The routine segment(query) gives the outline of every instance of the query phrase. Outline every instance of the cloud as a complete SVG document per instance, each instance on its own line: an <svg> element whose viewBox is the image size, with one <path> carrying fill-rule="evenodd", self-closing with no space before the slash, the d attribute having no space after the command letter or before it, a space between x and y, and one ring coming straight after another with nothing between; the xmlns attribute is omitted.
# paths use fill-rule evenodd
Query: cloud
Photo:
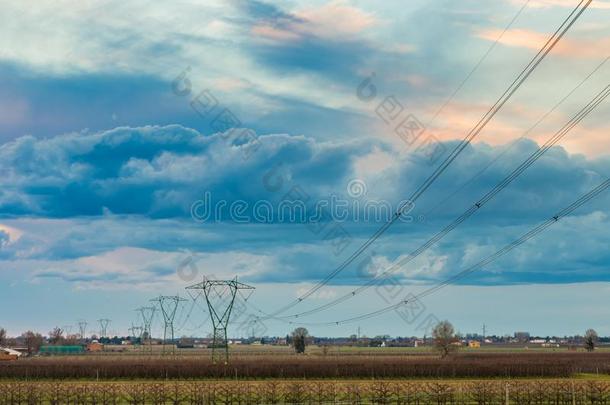
<svg viewBox="0 0 610 405"><path fill-rule="evenodd" d="M302 40L312 36L328 40L336 41L338 37L346 37L356 35L378 23L377 19L372 15L358 8L348 5L345 1L335 0L318 7L309 7L296 10L291 14L271 12L253 26L252 33L256 35L273 41L290 42L297 40Z"/></svg>
<svg viewBox="0 0 610 405"><path fill-rule="evenodd" d="M191 255L181 252L165 252L133 247L122 247L98 255L81 257L71 260L60 261L61 265L39 263L45 268L32 273L32 281L36 283L42 280L57 279L70 283L76 288L113 289L131 289L135 288L149 290L172 287L182 289L185 283L195 283L204 275L210 278L232 278L237 276L241 278L255 275L257 272L268 271L273 265L273 258L241 252L229 251Z"/></svg>
<svg viewBox="0 0 610 405"><path fill-rule="evenodd" d="M49 138L22 137L0 146L0 167L6 175L0 180L0 208L5 216L16 215L63 218L86 216L123 215L140 215L153 218L190 218L193 203L202 199L205 192L210 192L213 204L222 200L231 203L240 199L251 207L258 201L268 201L277 204L292 187L299 186L315 202L334 195L349 197L347 186L355 178L368 184L368 199L397 203L406 197L405 189L412 189L425 180L429 167L417 159L416 150L403 156L386 144L373 140L328 142L318 142L311 138L281 134L258 136L259 147L250 159L244 160L243 149L251 146L240 144L237 138L221 134L203 135L192 129L174 125L162 127L120 128L93 133L72 133ZM601 178L600 166L605 160L586 160L581 157L569 155L557 146L505 191L504 199L512 203L506 207L500 204L499 209L507 209L507 217L526 211L537 213L546 206L542 202L532 205L540 192L547 191L557 203L567 202L571 193L584 191ZM430 200L441 199L445 192L464 182L503 148L482 144L469 147L426 195ZM531 141L523 140L516 145L469 190L470 195L481 195L522 159L538 147ZM265 185L265 178L272 175L281 176L285 185L282 193L271 194ZM219 218L229 218L227 205ZM446 151L454 147L453 141L445 144ZM573 187L566 189L566 178ZM443 214L450 215L455 211L450 209ZM396 189L395 184L403 184L402 189ZM454 198L475 198L459 195ZM254 216L251 209L246 215Z"/></svg>
<svg viewBox="0 0 610 405"><path fill-rule="evenodd" d="M1 189L0 209L3 214L1 261L5 264L20 264L33 281L52 278L84 287L107 288L121 284L151 288L162 283L177 283L176 269L189 254L200 258L200 268L209 273L223 267L251 282L298 282L319 280L371 234L376 223L356 221L349 215L345 221L329 223L344 226L349 246L338 254L335 250L336 239L312 231L306 223L279 221L260 223L251 210L243 213L250 223L236 223L228 216L198 224L190 218L190 207L206 192L230 205L239 200L251 207L260 200L277 203L297 187L315 201L336 196L352 201L347 185L356 178L367 187L362 202L385 199L393 204L403 199L428 176L430 167L411 155L404 156L378 141L321 142L302 136L260 134L260 148L246 161L237 143L229 142L222 133L205 136L192 129L175 125L163 127L121 128L95 133L66 134L50 138L23 137L0 147ZM555 147L490 203L450 235L396 275L407 283L435 282L453 274L494 251L601 182L610 168L608 158L590 160ZM471 144L416 204L412 218L425 218L394 226L373 249L371 263L349 269L334 281L339 284L357 284L415 248L467 208L538 147L532 140L518 142L506 155L440 207L436 204L465 183L502 150L502 146ZM601 248L608 225L610 198L606 193L545 234L463 283L492 284L527 282L565 282L607 280L604 269L609 259ZM565 250L565 244L577 239L585 248ZM448 142L445 147L450 150L456 142Z"/></svg>
<svg viewBox="0 0 610 405"><path fill-rule="evenodd" d="M568 58L586 58L597 59L605 55L610 46L610 37L598 37L593 39L579 40L565 38L554 48L553 53ZM498 43L511 47L524 48L534 50L539 50L548 39L549 34L525 29L514 29L506 31ZM495 41L503 31L499 29L484 29L477 33L477 37L490 41Z"/></svg>
<svg viewBox="0 0 610 405"><path fill-rule="evenodd" d="M571 9L575 7L575 3L570 0L534 0L529 2L527 6L531 8L538 8L561 7L569 8ZM594 1L589 6L589 8L596 9L610 9L610 3L605 1ZM523 2L519 0L512 0L510 1L516 5L522 5Z"/></svg>
<svg viewBox="0 0 610 405"><path fill-rule="evenodd" d="M10 235L4 230L0 230L0 249L1 249L10 242Z"/></svg>

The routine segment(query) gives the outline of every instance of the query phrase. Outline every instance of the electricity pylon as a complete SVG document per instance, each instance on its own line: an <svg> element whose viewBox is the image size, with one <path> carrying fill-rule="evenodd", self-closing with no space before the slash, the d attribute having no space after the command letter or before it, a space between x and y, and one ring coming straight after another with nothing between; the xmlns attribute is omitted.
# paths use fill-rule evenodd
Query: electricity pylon
<svg viewBox="0 0 610 405"><path fill-rule="evenodd" d="M153 302L157 302L161 311L163 315L164 321L163 351L164 354L167 337L168 331L170 332L171 336L172 346L174 342L174 321L177 310L181 302L186 302L187 300L179 296L160 296L149 301Z"/></svg>
<svg viewBox="0 0 610 405"><path fill-rule="evenodd" d="M141 344L144 344L147 340L150 344L151 334L151 329L152 323L156 309L153 305L152 307L141 307L135 310L140 313L143 323L143 331L141 337Z"/></svg>
<svg viewBox="0 0 610 405"><path fill-rule="evenodd" d="M66 335L66 337L69 337L71 335L72 325L66 325L62 326L62 329Z"/></svg>
<svg viewBox="0 0 610 405"><path fill-rule="evenodd" d="M215 363L223 357L226 364L229 359L227 330L230 317L238 290L254 290L255 287L242 283L238 282L236 277L232 280L209 280L204 277L204 280L200 283L185 288L189 289L196 289L203 290L212 322L213 328L212 361ZM224 348L224 356L217 349Z"/></svg>
<svg viewBox="0 0 610 405"><path fill-rule="evenodd" d="M111 322L111 320L109 319L99 319L98 321L100 325L100 338L105 337L107 337L107 330L108 326Z"/></svg>
<svg viewBox="0 0 610 405"><path fill-rule="evenodd" d="M137 326L132 323L132 326L128 329L134 339L139 339L139 340L141 344L143 327L139 325Z"/></svg>
<svg viewBox="0 0 610 405"><path fill-rule="evenodd" d="M84 320L79 320L78 323L79 330L79 334L80 340L84 340L85 339L87 324L88 323Z"/></svg>

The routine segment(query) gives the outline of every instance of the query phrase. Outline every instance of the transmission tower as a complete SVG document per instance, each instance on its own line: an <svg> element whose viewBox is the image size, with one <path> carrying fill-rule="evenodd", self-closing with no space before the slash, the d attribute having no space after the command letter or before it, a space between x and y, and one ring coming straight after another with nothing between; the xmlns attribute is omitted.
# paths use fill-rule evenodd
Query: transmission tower
<svg viewBox="0 0 610 405"><path fill-rule="evenodd" d="M62 329L65 333L66 337L69 337L71 335L72 325L66 325L62 326Z"/></svg>
<svg viewBox="0 0 610 405"><path fill-rule="evenodd" d="M164 319L163 353L165 351L165 347L167 339L168 331L170 332L172 345L174 344L174 321L177 310L181 302L186 302L187 300L179 296L159 296L159 297L151 299L151 302L157 302L158 304Z"/></svg>
<svg viewBox="0 0 610 405"><path fill-rule="evenodd" d="M84 320L80 320L76 323L78 323L79 332L79 336L81 340L84 340L86 335L86 331L87 325L88 323Z"/></svg>
<svg viewBox="0 0 610 405"><path fill-rule="evenodd" d="M185 288L196 289L203 290L212 322L213 328L212 361L215 363L223 357L226 364L229 358L227 331L230 317L238 290L254 290L254 287L238 282L236 277L232 280L209 280L204 277L203 282ZM224 349L224 354L217 349Z"/></svg>
<svg viewBox="0 0 610 405"><path fill-rule="evenodd" d="M99 319L98 321L100 325L100 338L105 337L107 337L107 330L108 326L111 322L111 320L109 319Z"/></svg>
<svg viewBox="0 0 610 405"><path fill-rule="evenodd" d="M143 325L143 329L142 333L141 342L143 345L146 341L150 343L151 336L152 337L151 333L151 329L152 323L156 309L153 305L150 307L141 307L135 310L140 313L142 319Z"/></svg>
<svg viewBox="0 0 610 405"><path fill-rule="evenodd" d="M135 326L132 322L132 326L127 330L130 332L130 336L134 338L135 339L139 339L139 340L141 344L142 339L143 327L139 325Z"/></svg>

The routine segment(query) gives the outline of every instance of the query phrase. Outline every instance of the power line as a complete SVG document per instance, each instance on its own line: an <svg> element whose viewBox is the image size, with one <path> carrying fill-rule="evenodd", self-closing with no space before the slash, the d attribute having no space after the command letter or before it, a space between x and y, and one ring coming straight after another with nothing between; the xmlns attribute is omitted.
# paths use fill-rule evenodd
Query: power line
<svg viewBox="0 0 610 405"><path fill-rule="evenodd" d="M450 200L456 195L467 187L480 177L487 170L516 146L518 142L524 139L558 108L590 79L610 58L608 56L576 86L548 111L542 116L523 134L518 138L514 139L502 152L497 155L477 173L433 207L429 210L425 212L424 216L428 217L433 212Z"/></svg>
<svg viewBox="0 0 610 405"><path fill-rule="evenodd" d="M271 314L278 315L295 306L313 294L329 282L348 266L401 217L405 209L410 207L434 182L485 127L497 113L508 101L565 34L590 4L593 0L581 0L578 5L563 22L534 57L514 80L507 89L467 135L423 183L411 194L410 198L400 206L391 219L384 224L366 241L340 265L314 286L295 300Z"/></svg>
<svg viewBox="0 0 610 405"><path fill-rule="evenodd" d="M329 326L355 322L375 317L396 309L411 302L417 301L436 292L445 287L467 276L493 262L519 246L523 244L558 222L562 219L606 190L610 185L610 179L607 179L599 185L545 221L530 230L514 241L477 263L434 286L429 288L418 294L392 305L387 306L375 311L334 322L298 323L306 325Z"/></svg>
<svg viewBox="0 0 610 405"><path fill-rule="evenodd" d="M464 212L441 230L405 257L399 260L381 273L377 275L362 286L330 302L309 310L291 315L281 316L278 318L296 318L313 314L332 307L351 298L374 285L388 275L415 259L439 241L482 208L488 202L504 189L567 134L602 102L610 95L610 84L600 92L559 130L507 176L497 184Z"/></svg>
<svg viewBox="0 0 610 405"><path fill-rule="evenodd" d="M526 0L516 14L496 39L482 56L476 64L454 91L436 111L432 117L424 127L428 128L431 126L439 115L461 90L491 53L495 48L506 33L512 26L532 0Z"/></svg>

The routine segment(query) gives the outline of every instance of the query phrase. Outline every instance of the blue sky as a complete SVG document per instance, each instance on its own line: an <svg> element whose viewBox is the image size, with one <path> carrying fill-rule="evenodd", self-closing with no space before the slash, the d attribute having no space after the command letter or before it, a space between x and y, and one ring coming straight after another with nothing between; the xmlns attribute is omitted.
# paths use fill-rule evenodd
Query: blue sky
<svg viewBox="0 0 610 405"><path fill-rule="evenodd" d="M358 208L337 223L348 236L343 249L337 249L337 239L312 232L302 221L258 220L251 208L262 201L276 206L288 192L303 191L312 202L335 198L358 203L385 201L394 207L424 181L437 164L420 151L423 140L435 139L442 152L454 147L520 71L578 2L565 0L532 0L462 89L433 120L434 115L525 3L517 0L404 2L320 1L259 2L237 1L148 5L107 1L83 4L42 2L36 9L9 0L0 7L0 80L0 300L16 309L0 317L0 324L15 334L29 328L44 331L84 319L112 318L114 331L123 333L136 318L133 310L160 293L180 293L195 278L180 276L186 260L195 264L198 276L235 277L258 287L251 304L268 312L299 295L342 262L382 224L380 220L361 221ZM306 310L364 283L376 268L383 268L416 248L494 186L609 83L610 62L600 66L610 48L610 2L595 0L555 49L474 142L415 204L408 221L397 223L355 264L300 306ZM427 313L452 320L461 332L478 331L485 321L491 333L502 334L524 329L544 335L581 333L590 326L608 335L606 299L610 278L608 195L602 195L539 237L486 268L424 301ZM610 144L607 140L609 105L604 103L480 212L395 275L402 295L442 280L489 255L600 183L610 172ZM378 114L380 103L390 95L428 131L409 146ZM373 291L308 320L314 323L345 319L399 300ZM360 325L367 334L421 335L417 324L392 313ZM191 216L193 205L207 194L213 203L226 202L220 221L197 221ZM206 334L208 328L200 307L187 307L181 310L183 334ZM313 335L349 335L357 326L311 326ZM598 70L528 135L522 135L598 66ZM265 333L282 335L295 325L267 320ZM233 202L249 207L238 222L227 217ZM231 116L241 135L226 131L217 115ZM375 87L375 96L363 97L366 82ZM354 197L353 184L363 186L364 193ZM493 161L493 165L471 182L472 176Z"/></svg>

